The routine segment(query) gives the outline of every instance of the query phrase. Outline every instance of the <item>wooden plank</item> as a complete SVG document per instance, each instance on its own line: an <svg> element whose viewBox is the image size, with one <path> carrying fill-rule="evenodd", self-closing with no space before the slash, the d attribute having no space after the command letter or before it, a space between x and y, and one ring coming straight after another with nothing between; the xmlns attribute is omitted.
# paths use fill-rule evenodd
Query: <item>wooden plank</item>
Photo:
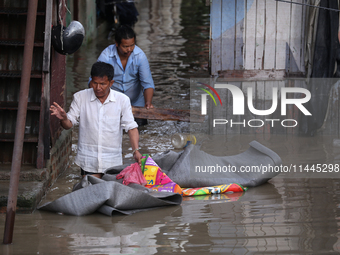
<svg viewBox="0 0 340 255"><path fill-rule="evenodd" d="M298 135L299 133L300 126L299 125L299 120L301 119L301 115L303 115L303 114L298 107L297 108L295 104L294 106L293 118L298 123L296 127L292 128L291 127L293 136L294 135ZM307 87L306 83L304 79L295 79L293 80L294 84L294 87L303 88L307 89ZM299 98L303 97L304 99L305 95L301 93L296 93L295 92L294 97ZM290 123L290 125L293 125L295 123Z"/></svg>
<svg viewBox="0 0 340 255"><path fill-rule="evenodd" d="M245 69L249 70L253 70L255 66L255 46L256 40L255 42L256 32L256 12L257 0L254 0L254 2L247 1L247 10L248 10L245 17L246 21L245 36L246 40L245 47L245 61L244 59L245 65Z"/></svg>
<svg viewBox="0 0 340 255"><path fill-rule="evenodd" d="M299 134L300 126L299 122L302 118L304 115L299 108L294 105L292 119L296 120L297 124L298 123L296 127L292 128L291 127L291 132L293 135L297 135ZM301 79L296 79L294 80L293 81L293 87L302 88L308 89L307 88L307 86L305 80ZM295 93L294 96L294 98L303 98L306 96L302 93ZM294 123L292 122L290 123L287 124L293 125ZM304 105L307 106L307 104Z"/></svg>
<svg viewBox="0 0 340 255"><path fill-rule="evenodd" d="M270 109L273 105L273 90L274 86L276 89L278 86L278 81L265 81L265 99L266 97L265 105L265 109ZM273 121L275 122L269 121L267 122L266 123L266 138L269 138L274 131L278 126L278 121ZM266 119L274 119L275 112L272 113L272 114L265 116ZM275 95L278 96L278 93ZM278 103L279 105L279 101L278 99Z"/></svg>
<svg viewBox="0 0 340 255"><path fill-rule="evenodd" d="M245 1L247 0L237 0L236 3L236 19L235 36L236 34L235 43L235 60L234 69L237 70L242 70L244 67L243 48L244 50L244 40L245 16Z"/></svg>
<svg viewBox="0 0 340 255"><path fill-rule="evenodd" d="M52 14L52 0L47 0L46 3L46 10L45 25L44 44L43 66L43 72L50 72L50 63L51 43L51 38Z"/></svg>
<svg viewBox="0 0 340 255"><path fill-rule="evenodd" d="M0 136L0 142L14 142L15 137L15 133L1 133ZM35 135L30 134L26 134L25 133L23 142L37 143L38 141L38 137ZM31 162L33 162L32 160Z"/></svg>
<svg viewBox="0 0 340 255"><path fill-rule="evenodd" d="M233 115L233 111L234 111L233 107L229 107L232 106L234 100L235 100L232 96L231 92L228 89L227 101L228 99L227 117L228 121L231 122L232 119L232 123L228 123L229 124L228 127L229 128L228 133L231 134L240 134L241 130L244 129L244 124L239 124L242 123L243 123L244 116L238 115ZM234 85L241 89L242 89L242 83L240 82L230 82L230 84Z"/></svg>
<svg viewBox="0 0 340 255"><path fill-rule="evenodd" d="M264 43L265 41L264 60L264 69L275 69L276 51L276 42L275 38L276 32L276 14L277 2L275 1L270 0L266 0L266 11L265 16L266 14L265 27L265 35Z"/></svg>
<svg viewBox="0 0 340 255"><path fill-rule="evenodd" d="M264 45L265 25L265 1L261 0L263 1L257 1L257 5L256 26L256 36L255 55L255 69L264 69Z"/></svg>
<svg viewBox="0 0 340 255"><path fill-rule="evenodd" d="M211 40L210 44L211 52L211 74L213 75L217 74L218 71L221 70L221 10L222 0L213 0L211 6L210 23L211 23L210 27L211 33Z"/></svg>
<svg viewBox="0 0 340 255"><path fill-rule="evenodd" d="M286 75L285 74L285 70L256 70L252 69L254 70L228 70L220 72L219 73L219 77L230 78L239 78L253 80L277 80L284 79Z"/></svg>
<svg viewBox="0 0 340 255"><path fill-rule="evenodd" d="M303 9L302 5L292 4L291 17L290 43L289 45L290 47L290 65L289 72L298 73L296 72L301 72L302 69L301 64L301 58L303 57L302 53L303 51L304 45L301 44L301 39L304 35L305 34L301 34L302 30L302 28L304 25L304 21L301 20ZM301 0L295 0L295 2L300 3L304 2Z"/></svg>
<svg viewBox="0 0 340 255"><path fill-rule="evenodd" d="M200 112L198 112L187 110L166 109L156 108L150 109L148 110L144 107L137 107L133 106L132 108L132 112L135 118L147 119L154 120L172 120L176 121L193 122L204 122L206 116L200 115Z"/></svg>
<svg viewBox="0 0 340 255"><path fill-rule="evenodd" d="M284 119L294 119L295 105L291 104L288 104L286 110L286 117L285 115ZM290 80L287 80L286 83L286 87L295 87L294 81ZM289 127L284 127L286 131L287 134L292 135L293 135L293 128ZM296 93L292 94L293 93L287 93L286 97L289 98L294 98L297 96ZM286 122L283 124L287 125L291 125L291 123ZM282 101L282 98L281 99Z"/></svg>
<svg viewBox="0 0 340 255"><path fill-rule="evenodd" d="M272 127L272 134L285 134L286 132L285 128L283 126L282 128L281 122L283 118L285 117L281 116L281 88L284 87L285 87L285 81L277 81L276 80L275 85L278 89L278 105L276 111L272 114L271 118L274 119L279 119L279 121L275 121L275 125L273 129Z"/></svg>
<svg viewBox="0 0 340 255"><path fill-rule="evenodd" d="M302 25L301 28L301 45L302 45L300 61L300 70L304 75L306 71L305 66L305 30L307 21L306 20L306 9L307 9L304 5L302 9L301 21Z"/></svg>
<svg viewBox="0 0 340 255"><path fill-rule="evenodd" d="M273 88L277 88L277 81L265 81L264 84L264 109L267 110L271 109L273 106L273 99L275 95L277 96L277 91L276 93L273 92ZM273 121L264 121L264 129L265 139L269 139L274 129L278 126L278 122L277 121L271 122ZM264 119L273 119L273 117L274 113L264 116ZM279 100L276 102L279 103Z"/></svg>
<svg viewBox="0 0 340 255"><path fill-rule="evenodd" d="M256 84L256 90L255 95L256 93L255 101L253 104L255 109L260 110L264 110L265 108L265 85L264 81L257 81ZM263 126L255 128L256 130L256 134L263 134L265 131L265 127L263 124ZM265 116L261 115L255 115L255 119L258 119L263 121L264 123ZM258 120L257 122L253 122L252 125L257 126L257 125L260 126L260 122Z"/></svg>
<svg viewBox="0 0 340 255"><path fill-rule="evenodd" d="M236 9L236 5L235 0L230 0L228 1L222 1L222 20L221 31L222 35L221 42L221 57L222 55L221 64L221 70L234 70L235 46L235 35L236 15L235 13Z"/></svg>
<svg viewBox="0 0 340 255"><path fill-rule="evenodd" d="M277 5L277 24L276 31L277 29L276 36L276 69L286 69L287 63L289 64L289 62L285 62L288 60L289 56L289 51L287 51L289 41L290 31L290 12L291 4L284 2L278 2Z"/></svg>
<svg viewBox="0 0 340 255"><path fill-rule="evenodd" d="M211 113L212 119L226 119L229 121L230 118L232 118L232 115L228 109L232 109L232 104L229 99L228 101L228 96L231 92L227 89L216 88L217 93L219 94L223 105L224 106L220 106L220 104L217 100L217 98L215 98L217 103L217 106L215 106L211 99L210 101L209 99L210 109L212 109ZM219 124L212 128L212 134L217 135L226 135L229 131L230 127L230 123L229 122L226 124Z"/></svg>
<svg viewBox="0 0 340 255"><path fill-rule="evenodd" d="M52 0L46 0L46 8L45 31L44 51L43 60L43 68L41 96L39 127L38 149L37 156L37 168L40 169L45 167L45 159L49 159L50 131L49 125L50 121L50 115L49 111L50 101L50 79L51 45L51 36L52 14Z"/></svg>
<svg viewBox="0 0 340 255"><path fill-rule="evenodd" d="M245 96L246 94L244 105L245 103L245 110L244 115L240 118L240 122L241 121L245 120L245 127L241 129L240 133L241 132L243 134L254 134L256 129L248 126L248 121L251 119L255 119L256 117L249 111L248 104L248 96L249 98L248 89L249 87L252 88L253 93L252 94L252 101L255 102L256 94L256 83L255 81L247 82L249 81L245 82L242 82L242 90L244 94Z"/></svg>

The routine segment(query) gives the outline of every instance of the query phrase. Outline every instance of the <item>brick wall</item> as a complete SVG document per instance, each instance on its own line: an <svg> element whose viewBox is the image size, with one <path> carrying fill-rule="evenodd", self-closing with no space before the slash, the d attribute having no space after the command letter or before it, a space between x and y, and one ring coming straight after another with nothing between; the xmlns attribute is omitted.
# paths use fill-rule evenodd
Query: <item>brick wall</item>
<svg viewBox="0 0 340 255"><path fill-rule="evenodd" d="M70 130L63 130L53 146L50 151L50 160L47 166L48 175L47 180L47 188L50 187L60 174L68 167L69 161L69 156L71 155L72 137L72 131Z"/></svg>

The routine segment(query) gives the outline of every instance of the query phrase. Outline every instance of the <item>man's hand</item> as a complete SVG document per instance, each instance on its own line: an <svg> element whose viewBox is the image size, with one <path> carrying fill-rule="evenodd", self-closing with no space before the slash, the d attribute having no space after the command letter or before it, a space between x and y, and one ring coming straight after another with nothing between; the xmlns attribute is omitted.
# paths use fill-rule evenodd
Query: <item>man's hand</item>
<svg viewBox="0 0 340 255"><path fill-rule="evenodd" d="M61 126L65 129L69 129L72 128L73 124L72 123L67 117L67 115L63 108L59 106L55 101L51 107L50 106L51 115L52 115L56 116L60 121Z"/></svg>
<svg viewBox="0 0 340 255"><path fill-rule="evenodd" d="M141 161L142 155L137 149L133 155L133 156L136 161L136 163L137 161L139 165L141 165Z"/></svg>
<svg viewBox="0 0 340 255"><path fill-rule="evenodd" d="M138 128L136 128L128 130L128 133L131 145L133 152L133 156L137 163L141 164L141 160L142 156L140 152L138 151L139 145L138 146L139 139L139 135Z"/></svg>
<svg viewBox="0 0 340 255"><path fill-rule="evenodd" d="M153 109L154 107L151 102L146 102L145 104L145 108L148 109Z"/></svg>
<svg viewBox="0 0 340 255"><path fill-rule="evenodd" d="M63 108L61 108L55 101L52 106L51 104L50 111L51 111L51 115L57 116L56 117L60 120L64 120L64 119L66 120L67 119L67 115Z"/></svg>

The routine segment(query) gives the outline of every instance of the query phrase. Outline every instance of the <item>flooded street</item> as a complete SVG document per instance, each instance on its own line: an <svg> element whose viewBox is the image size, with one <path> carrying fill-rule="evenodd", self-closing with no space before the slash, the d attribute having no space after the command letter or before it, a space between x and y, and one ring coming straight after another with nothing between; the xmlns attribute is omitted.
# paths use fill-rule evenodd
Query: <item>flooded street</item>
<svg viewBox="0 0 340 255"><path fill-rule="evenodd" d="M118 214L108 217L98 213L80 217L57 214L38 210L31 214L16 214L13 244L0 246L0 254L178 254L184 252L195 254L340 254L340 179L332 178L285 178L278 176L263 185L248 189L245 193L224 194L208 196L184 197L181 205L140 212L129 216ZM148 56L156 88L153 103L157 108L190 109L190 77L208 77L209 43L209 7L205 7L205 1L193 0L174 0L168 1L148 0L139 0L137 6L139 16L135 28L137 35L137 44ZM279 154L284 164L310 164L315 163L340 164L340 144L338 137L328 136L307 137L278 135L233 135L221 140L217 135L205 140L198 138L203 150L208 153L219 152L218 156L235 155L247 149L249 141L256 140ZM86 88L91 66L96 60L102 50L112 43L103 35L67 58L67 110L72 98L73 93ZM150 121L147 126L140 128L140 146L143 153L153 154L174 149L169 140L174 133L189 133L191 128L189 123L169 121ZM52 201L70 192L74 184L80 181L80 173L71 156L69 168L59 178L41 203ZM127 135L123 137L123 157L124 163L132 162L132 151ZM73 157L76 151L77 139L77 129L73 134ZM0 233L4 231L5 214L0 214Z"/></svg>

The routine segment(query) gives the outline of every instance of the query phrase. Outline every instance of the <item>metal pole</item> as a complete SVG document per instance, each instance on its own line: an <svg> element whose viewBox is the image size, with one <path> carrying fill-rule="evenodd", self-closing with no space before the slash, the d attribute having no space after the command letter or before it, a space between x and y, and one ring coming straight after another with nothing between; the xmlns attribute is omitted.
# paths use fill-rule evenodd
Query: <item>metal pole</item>
<svg viewBox="0 0 340 255"><path fill-rule="evenodd" d="M37 6L38 0L28 0L28 8L26 28L24 51L23 60L22 74L20 86L20 90L16 125L14 145L11 169L10 181L6 217L3 244L8 244L12 243L14 225L17 200L18 189L22 155L24 136L25 126L27 111L27 106L31 73L35 30L36 22Z"/></svg>

